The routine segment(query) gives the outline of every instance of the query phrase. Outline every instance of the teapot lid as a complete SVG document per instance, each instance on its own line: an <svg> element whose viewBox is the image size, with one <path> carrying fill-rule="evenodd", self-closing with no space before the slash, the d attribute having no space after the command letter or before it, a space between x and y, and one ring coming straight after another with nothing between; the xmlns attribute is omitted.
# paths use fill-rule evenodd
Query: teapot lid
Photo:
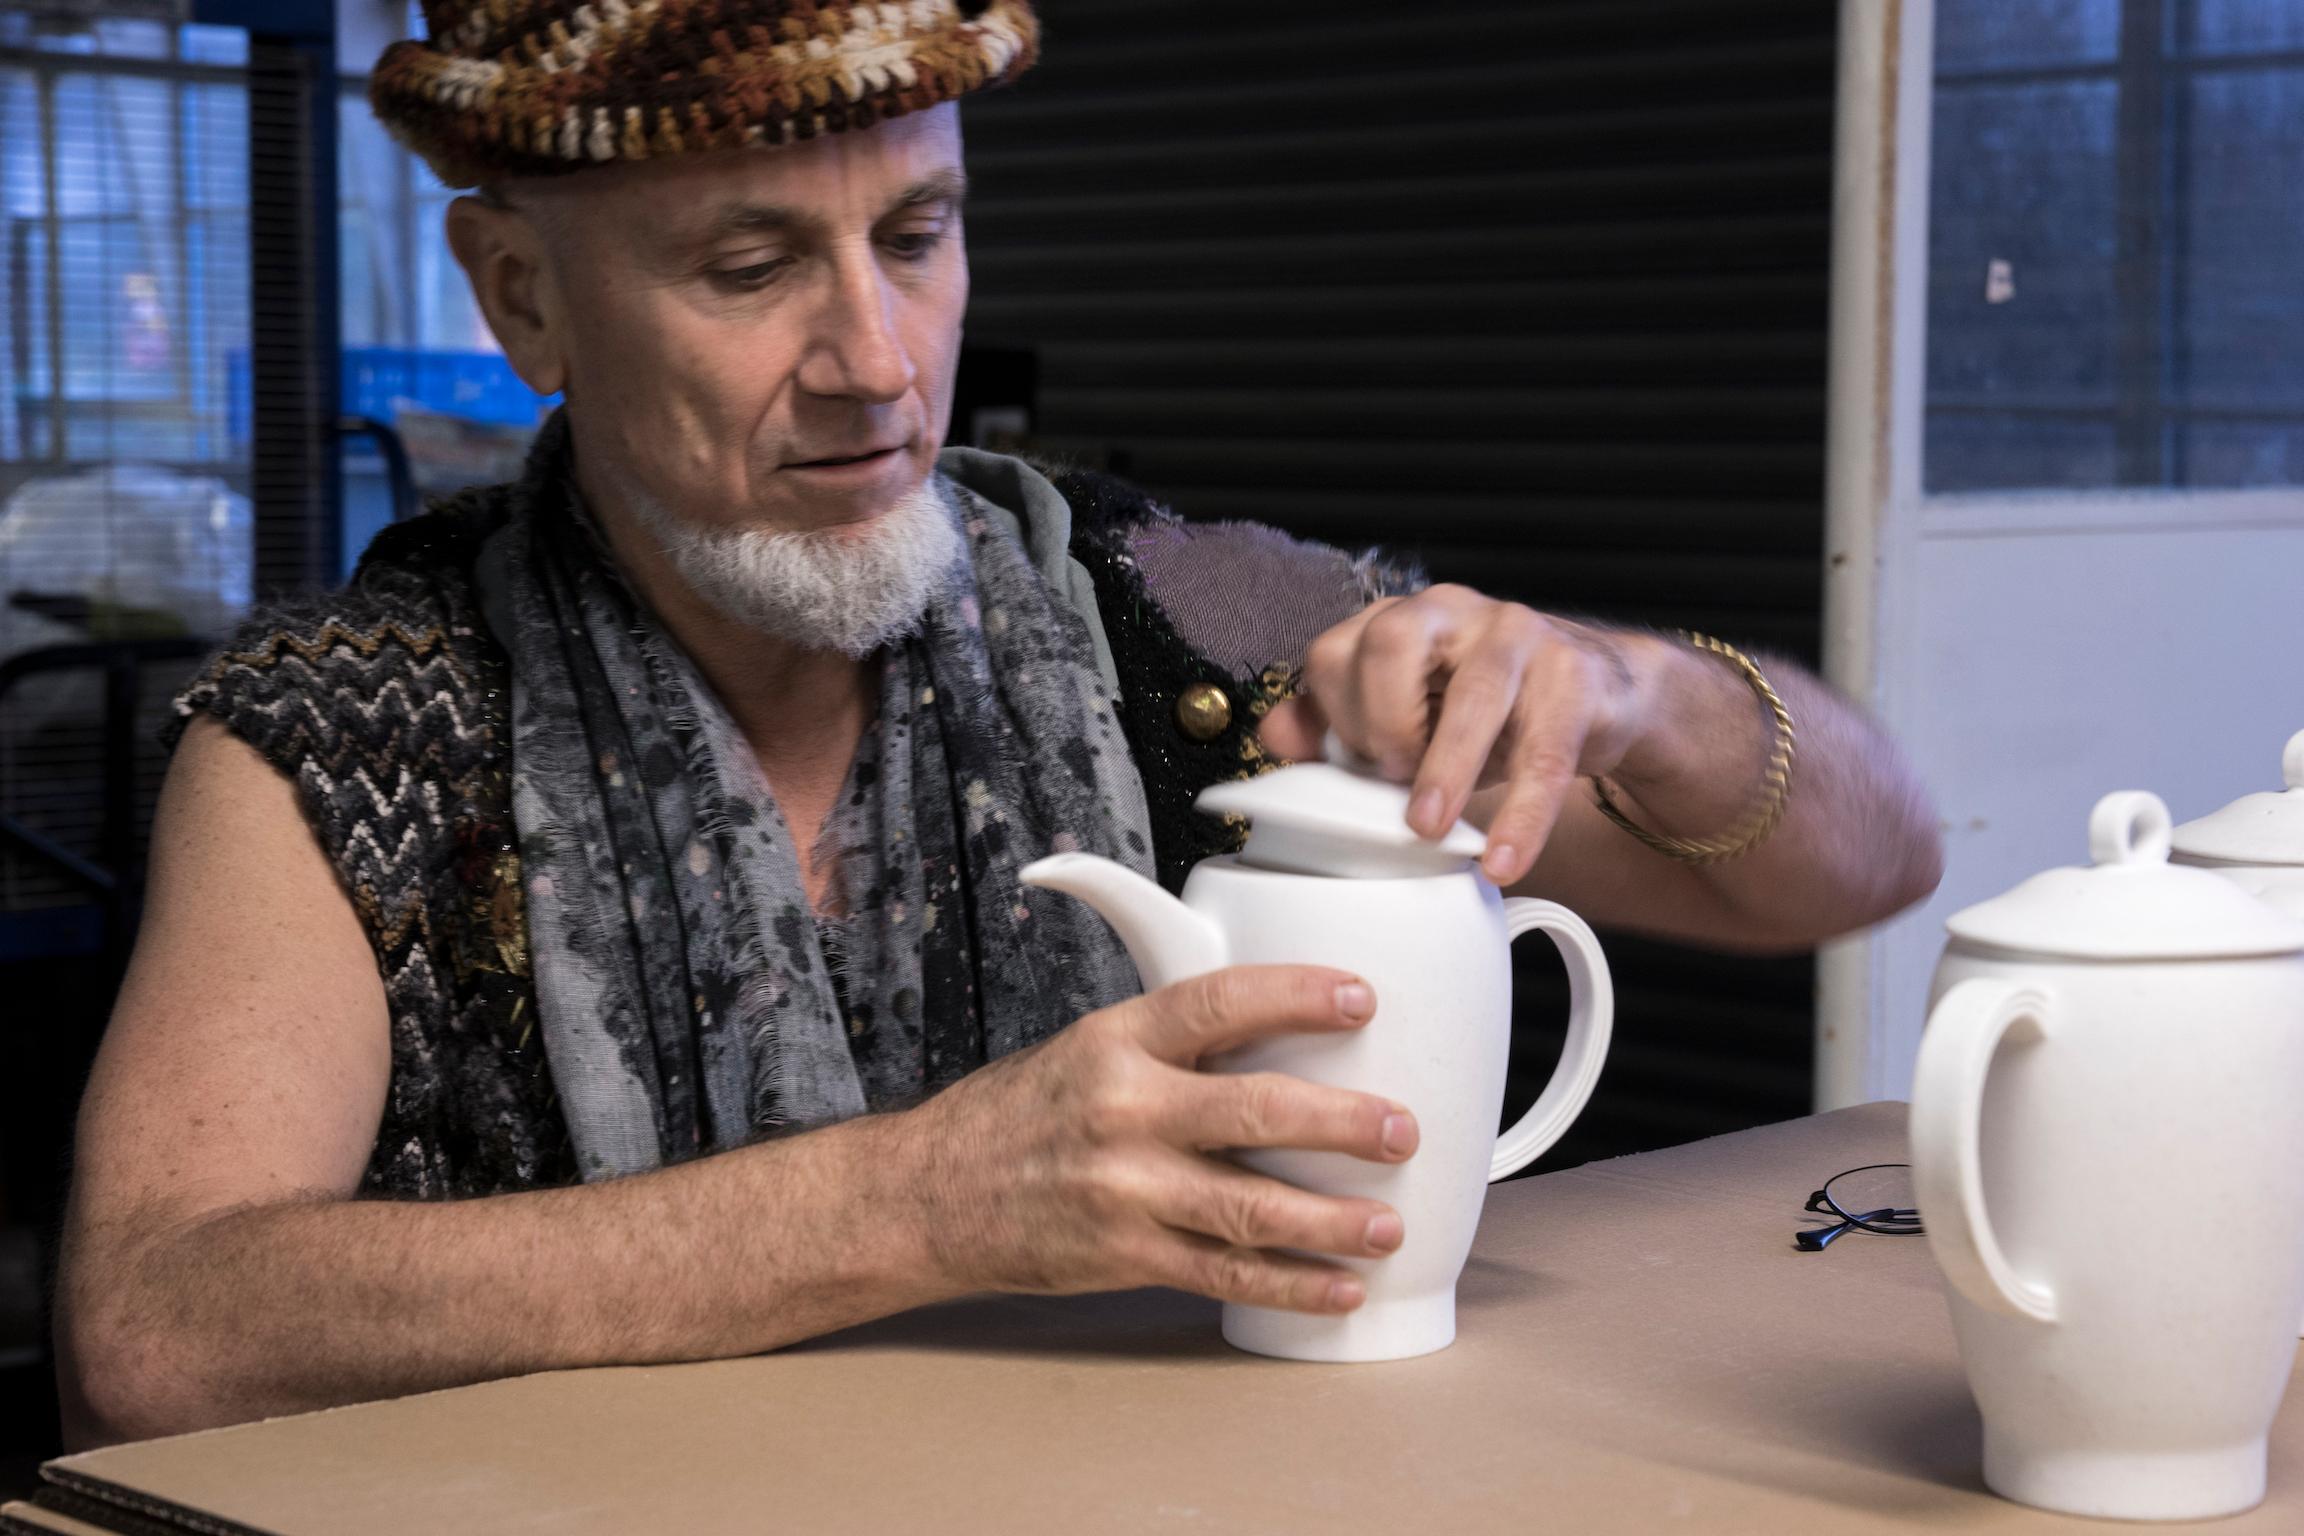
<svg viewBox="0 0 2304 1536"><path fill-rule="evenodd" d="M2281 760L2286 792L2265 791L2246 795L2219 810L2175 828L2172 846L2181 857L2250 865L2304 865L2304 730L2288 740Z"/></svg>
<svg viewBox="0 0 2304 1536"><path fill-rule="evenodd" d="M2095 807L2088 824L2092 867L2061 867L2032 876L2006 893L1955 913L1945 925L1955 939L2051 957L2117 960L2220 958L2284 954L2304 950L2304 924L2266 905L2224 877L2205 870L2169 865L2170 819L2163 801L2146 791L2107 794Z"/></svg>
<svg viewBox="0 0 2304 1536"><path fill-rule="evenodd" d="M1211 816L1240 815L1250 819L1251 831L1240 858L1244 864L1294 873L1352 878L1404 878L1456 873L1486 852L1486 834L1461 819L1437 842L1420 837L1408 824L1409 788L1382 779L1342 753L1332 736L1325 750L1333 760L1294 763L1253 778L1216 784L1197 796L1195 808Z"/></svg>

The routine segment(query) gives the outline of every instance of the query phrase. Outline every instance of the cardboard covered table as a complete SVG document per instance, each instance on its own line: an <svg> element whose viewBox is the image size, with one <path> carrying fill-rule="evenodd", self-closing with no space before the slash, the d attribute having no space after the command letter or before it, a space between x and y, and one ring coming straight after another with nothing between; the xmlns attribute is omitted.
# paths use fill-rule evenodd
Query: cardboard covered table
<svg viewBox="0 0 2304 1536"><path fill-rule="evenodd" d="M255 1532L270 1536L425 1532L1158 1532L1510 1531L1643 1532L2105 1531L2109 1526L2009 1505L1980 1485L1980 1432L1925 1239L1852 1233L1817 1255L1793 1248L1805 1196L1834 1171L1904 1156L1904 1108L1882 1103L1495 1187L1461 1288L1458 1342L1440 1354L1385 1364L1319 1365L1249 1357L1220 1342L1215 1304L1166 1290L1071 1298L978 1297L921 1310L763 1357L681 1366L554 1373L109 1449L51 1463L42 1500L80 1526L19 1505L0 1513L8 1531ZM2270 1499L2251 1513L2191 1530L2304 1532L2304 1421L2294 1383L2273 1440Z"/></svg>

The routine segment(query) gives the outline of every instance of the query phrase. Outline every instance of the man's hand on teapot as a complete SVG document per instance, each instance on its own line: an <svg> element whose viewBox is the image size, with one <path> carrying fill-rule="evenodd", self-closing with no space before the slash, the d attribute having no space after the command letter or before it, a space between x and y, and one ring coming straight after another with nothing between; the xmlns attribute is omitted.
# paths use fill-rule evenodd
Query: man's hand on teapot
<svg viewBox="0 0 2304 1536"><path fill-rule="evenodd" d="M1527 874L1548 838L1577 777L1612 772L1641 733L1646 699L1632 652L1640 637L1608 634L1454 585L1439 585L1410 597L1383 599L1321 635L1308 651L1298 697L1276 706L1261 725L1261 740L1275 754L1296 760L1319 757L1327 731L1393 782L1412 784L1409 823L1423 836L1438 837L1461 816L1476 789L1506 786L1491 823L1484 871L1498 885L1509 886Z"/></svg>
<svg viewBox="0 0 2304 1536"><path fill-rule="evenodd" d="M1282 1248L1376 1259L1397 1249L1404 1236L1399 1213L1379 1201L1314 1194L1207 1154L1224 1148L1285 1147L1339 1152L1382 1163L1403 1162L1418 1145L1415 1117L1395 1101L1273 1073L1208 1074L1195 1069L1201 1058L1275 1034L1355 1030L1371 1017L1377 1002L1364 981L1318 966L1241 966L1208 973L1088 1015L1048 1040L989 1063L905 1115L915 1129L923 1225L936 1265L956 1287L1057 1294L1165 1284L1226 1301L1318 1313L1349 1312L1366 1298L1360 1278L1341 1266L1270 1251Z"/></svg>

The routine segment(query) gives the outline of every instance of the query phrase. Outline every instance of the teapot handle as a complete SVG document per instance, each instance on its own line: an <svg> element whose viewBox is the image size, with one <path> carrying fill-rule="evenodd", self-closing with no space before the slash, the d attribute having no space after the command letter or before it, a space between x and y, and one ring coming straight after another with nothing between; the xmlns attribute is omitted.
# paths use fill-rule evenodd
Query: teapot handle
<svg viewBox="0 0 2304 1536"><path fill-rule="evenodd" d="M1981 1121L1985 1084L2002 1041L2014 1033L2042 1042L2050 1037L2050 997L2044 990L1984 976L1961 981L1943 995L1927 1020L1916 1063L1909 1135L1915 1196L1934 1255L1948 1280L1977 1305L1995 1313L2055 1323L2059 1307L2052 1287L2020 1275L2005 1257L1986 1210L1981 1169Z"/></svg>
<svg viewBox="0 0 2304 1536"><path fill-rule="evenodd" d="M1570 985L1569 1021L1561 1058L1543 1092L1518 1122L1500 1137L1493 1153L1489 1178L1491 1182L1518 1171L1556 1143L1586 1106L1598 1082L1613 1032L1613 987L1606 959L1592 930L1575 913L1553 902L1516 897L1504 900L1507 934L1513 939L1533 930L1544 931L1561 953Z"/></svg>

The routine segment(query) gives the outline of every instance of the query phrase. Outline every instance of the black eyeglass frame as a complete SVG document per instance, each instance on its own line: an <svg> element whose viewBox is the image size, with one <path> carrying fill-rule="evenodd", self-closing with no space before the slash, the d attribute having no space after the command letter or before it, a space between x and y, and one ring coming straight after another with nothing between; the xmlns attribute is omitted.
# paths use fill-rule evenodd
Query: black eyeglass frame
<svg viewBox="0 0 2304 1536"><path fill-rule="evenodd" d="M1850 1230L1862 1230L1883 1235L1918 1235L1924 1231L1918 1209L1887 1207L1863 1212L1849 1211L1831 1194L1834 1183L1857 1174L1891 1168L1910 1168L1908 1163L1888 1162L1847 1169L1828 1178L1822 1187L1812 1192L1802 1209L1815 1213L1828 1211L1840 1219L1831 1226L1801 1230L1795 1234L1795 1247L1806 1252L1819 1252Z"/></svg>

